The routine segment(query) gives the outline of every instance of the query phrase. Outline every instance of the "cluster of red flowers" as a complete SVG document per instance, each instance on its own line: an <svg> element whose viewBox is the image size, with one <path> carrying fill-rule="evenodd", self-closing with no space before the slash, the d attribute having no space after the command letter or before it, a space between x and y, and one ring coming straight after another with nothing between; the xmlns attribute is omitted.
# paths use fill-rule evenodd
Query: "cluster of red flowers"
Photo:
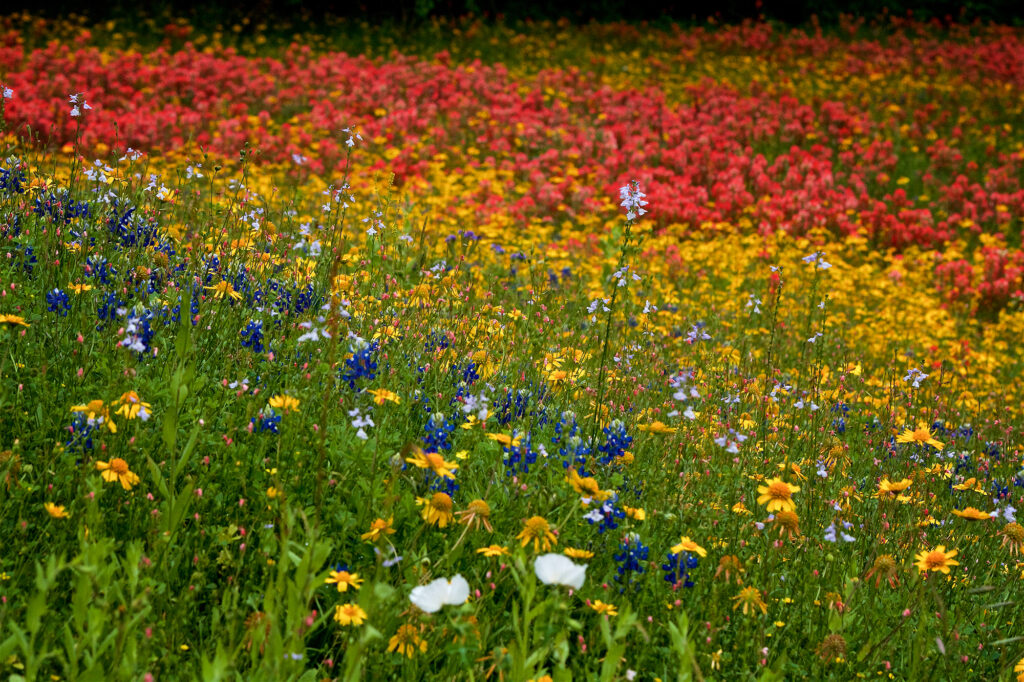
<svg viewBox="0 0 1024 682"><path fill-rule="evenodd" d="M397 183L430 176L431 170L507 172L500 182L482 181L465 200L483 216L501 212L514 220L600 211L600 198L635 178L645 187L659 224L730 225L736 229L801 234L821 227L838 236L864 234L876 247L940 249L951 240L1007 230L1024 212L1024 153L1011 120L1021 113L1020 95L1024 86L1024 38L1014 29L958 30L939 39L925 26L912 24L883 41L854 40L795 32L783 36L764 24L660 34L663 51L628 68L628 55L582 54L580 67L523 69L514 64L454 63L446 52L427 59L395 55L385 61L292 45L276 56L246 57L231 49L159 49L149 54L59 43L29 51L15 32L2 37L0 72L18 95L7 103L7 119L16 130L31 128L57 147L80 135L85 148L113 141L144 150L176 148L189 140L230 157L246 144L260 147L262 159L283 163L307 157L310 172L332 177L344 164L347 151L340 127L360 129L380 167L395 173ZM953 300L968 295L999 306L1021 290L1021 252L993 249L982 265L962 260L942 264L935 281ZM67 95L84 92L95 109L83 118L68 117Z"/></svg>

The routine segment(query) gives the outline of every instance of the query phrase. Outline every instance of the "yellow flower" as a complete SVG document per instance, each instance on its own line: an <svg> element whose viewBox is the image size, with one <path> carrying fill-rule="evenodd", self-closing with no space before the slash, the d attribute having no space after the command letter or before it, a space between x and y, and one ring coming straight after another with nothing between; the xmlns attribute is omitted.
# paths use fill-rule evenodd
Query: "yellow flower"
<svg viewBox="0 0 1024 682"><path fill-rule="evenodd" d="M293 397L286 395L277 395L269 399L269 405L273 408L279 409L283 412L299 412L299 407L300 401Z"/></svg>
<svg viewBox="0 0 1024 682"><path fill-rule="evenodd" d="M960 491L964 491L970 489L974 487L976 483L976 478L972 477L959 484L952 485L951 488Z"/></svg>
<svg viewBox="0 0 1024 682"><path fill-rule="evenodd" d="M148 402L143 402L135 391L129 391L122 394L118 401L120 406L116 413L123 416L129 420L140 419L144 421L148 420L151 415L150 410L151 406Z"/></svg>
<svg viewBox="0 0 1024 682"><path fill-rule="evenodd" d="M412 446L413 456L405 458L407 462L423 469L430 469L440 478L448 478L454 480L455 475L451 472L459 468L456 463L446 461L442 455L434 452L426 453L417 446Z"/></svg>
<svg viewBox="0 0 1024 682"><path fill-rule="evenodd" d="M513 437L505 434L495 433L486 434L487 438L500 444L505 447L518 447L520 443L520 436Z"/></svg>
<svg viewBox="0 0 1024 682"><path fill-rule="evenodd" d="M778 510L795 511L795 505L792 500L792 494L800 491L800 488L787 483L778 478L768 479L766 486L758 486L757 491L760 495L757 500L757 504L767 504L767 511L770 513Z"/></svg>
<svg viewBox="0 0 1024 682"><path fill-rule="evenodd" d="M400 404L401 400L399 395L386 389L375 389L365 391L373 396L374 396L374 403L379 406L384 404L384 402L389 401L396 404Z"/></svg>
<svg viewBox="0 0 1024 682"><path fill-rule="evenodd" d="M108 482L119 482L126 491L131 490L132 486L138 484L140 480L139 476L130 471L128 463L123 458L113 458L108 462L96 461L96 469L102 472L101 475L103 479Z"/></svg>
<svg viewBox="0 0 1024 682"><path fill-rule="evenodd" d="M396 532L392 526L393 518L385 520L381 518L376 518L371 524L370 530L360 536L362 540L373 542L386 536Z"/></svg>
<svg viewBox="0 0 1024 682"><path fill-rule="evenodd" d="M423 507L421 514L422 518L429 524L444 528L453 520L453 502L451 498L447 493L441 492L436 492L429 499L425 498L417 498L417 504Z"/></svg>
<svg viewBox="0 0 1024 682"><path fill-rule="evenodd" d="M345 604L336 606L333 619L342 626L354 625L358 626L362 624L367 616L366 612L357 604Z"/></svg>
<svg viewBox="0 0 1024 682"><path fill-rule="evenodd" d="M241 300L243 297L241 293L237 292L229 281L225 280L222 280L214 285L205 287L205 290L212 291L215 299L221 299L227 296L232 299L237 300Z"/></svg>
<svg viewBox="0 0 1024 682"><path fill-rule="evenodd" d="M950 567L960 564L952 558L958 554L958 550L953 550L946 552L944 545L939 545L932 551L923 550L915 556L916 561L915 565L919 568L920 573L926 573L930 571L939 571L949 575Z"/></svg>
<svg viewBox="0 0 1024 682"><path fill-rule="evenodd" d="M738 595L732 599L736 602L732 608L735 610L741 605L743 606L743 614L746 615L751 608L756 612L757 608L761 610L763 614L767 614L767 605L762 599L760 591L750 585L742 589Z"/></svg>
<svg viewBox="0 0 1024 682"><path fill-rule="evenodd" d="M364 580L358 577L358 573L350 573L347 570L337 571L332 570L328 578L325 579L325 584L336 584L338 592L346 592L350 585L355 590L359 589Z"/></svg>
<svg viewBox="0 0 1024 682"><path fill-rule="evenodd" d="M24 317L11 314L0 314L0 324L20 325L26 328L32 326L25 322Z"/></svg>
<svg viewBox="0 0 1024 682"><path fill-rule="evenodd" d="M403 624L399 628L395 635L390 638L387 652L393 652L397 651L400 655L407 655L410 659L414 656L417 650L421 652L426 652L427 648L426 641L420 638L416 626L409 624Z"/></svg>
<svg viewBox="0 0 1024 682"><path fill-rule="evenodd" d="M991 518L989 514L974 507L968 507L962 510L953 509L952 513L957 516L969 520L988 520Z"/></svg>
<svg viewBox="0 0 1024 682"><path fill-rule="evenodd" d="M683 536L680 541L680 543L672 547L670 551L674 554L680 554L684 552L694 553L703 558L707 556L707 551L689 538L688 536Z"/></svg>
<svg viewBox="0 0 1024 682"><path fill-rule="evenodd" d="M658 434L670 434L676 432L676 428L667 426L667 425L660 421L655 421L648 425L642 425L638 426L638 430Z"/></svg>
<svg viewBox="0 0 1024 682"><path fill-rule="evenodd" d="M478 548L476 552L490 558L500 557L509 553L509 551L506 547L499 545L493 544L486 547Z"/></svg>
<svg viewBox="0 0 1024 682"><path fill-rule="evenodd" d="M732 506L731 511L737 514L751 515L752 513L746 507L742 502L738 502Z"/></svg>
<svg viewBox="0 0 1024 682"><path fill-rule="evenodd" d="M598 613L613 616L617 615L617 607L611 604L605 603L599 600L596 600L588 605Z"/></svg>
<svg viewBox="0 0 1024 682"><path fill-rule="evenodd" d="M624 506L624 510L628 517L632 518L637 521L644 521L646 518L646 511L642 508L635 508L627 506Z"/></svg>
<svg viewBox="0 0 1024 682"><path fill-rule="evenodd" d="M916 429L907 429L897 436L897 443L919 443L931 445L938 450L942 450L944 446L943 443L934 438L928 426L924 423L920 423Z"/></svg>
<svg viewBox="0 0 1024 682"><path fill-rule="evenodd" d="M570 558L581 560L586 560L594 557L594 552L570 547L563 550L563 553Z"/></svg>
<svg viewBox="0 0 1024 682"><path fill-rule="evenodd" d="M557 540L547 520L540 516L534 516L524 522L524 529L516 536L521 541L521 545L526 548L532 540L534 546L534 551L548 551L553 544L557 544Z"/></svg>
<svg viewBox="0 0 1024 682"><path fill-rule="evenodd" d="M909 479L905 478L896 482L892 482L887 478L884 479L878 483L878 488L876 496L880 497L890 495L896 495L907 489L913 482Z"/></svg>
<svg viewBox="0 0 1024 682"><path fill-rule="evenodd" d="M96 422L106 426L111 433L117 433L116 425L110 417L109 410L104 404L103 400L93 400L86 404L74 406L70 408L70 412L84 414L86 418L89 422Z"/></svg>
<svg viewBox="0 0 1024 682"><path fill-rule="evenodd" d="M997 534L1002 536L1003 540L1000 547L1009 545L1009 551L1011 555L1017 555L1021 553L1021 548L1024 547L1024 527L1015 522L1006 523L1002 530Z"/></svg>
<svg viewBox="0 0 1024 682"><path fill-rule="evenodd" d="M475 499L469 503L467 509L455 513L460 517L459 523L469 526L478 526L482 524L489 532L494 532L489 520L491 510L486 501L482 499Z"/></svg>
<svg viewBox="0 0 1024 682"><path fill-rule="evenodd" d="M275 487L272 486L267 489L266 494L269 499L276 499L280 495L280 491Z"/></svg>
<svg viewBox="0 0 1024 682"><path fill-rule="evenodd" d="M57 505L49 502L44 503L44 508L51 517L57 519L64 519L69 517L63 505Z"/></svg>
<svg viewBox="0 0 1024 682"><path fill-rule="evenodd" d="M567 480L576 492L586 497L594 499L598 501L603 501L611 497L612 491L602 491L595 478L591 477L581 477L575 469L570 468Z"/></svg>
<svg viewBox="0 0 1024 682"><path fill-rule="evenodd" d="M69 283L68 287L73 293L80 294L92 290L94 286L87 284L73 284Z"/></svg>

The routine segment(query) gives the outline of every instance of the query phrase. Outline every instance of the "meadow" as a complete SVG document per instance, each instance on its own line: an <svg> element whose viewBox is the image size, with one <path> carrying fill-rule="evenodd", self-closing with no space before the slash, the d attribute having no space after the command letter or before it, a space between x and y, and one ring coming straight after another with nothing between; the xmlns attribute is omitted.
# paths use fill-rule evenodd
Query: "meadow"
<svg viewBox="0 0 1024 682"><path fill-rule="evenodd" d="M315 33L243 24L201 31L184 21L95 23L18 14L0 17L0 669L6 680L784 680L1024 680L1024 529L1016 515L1024 497L1024 352L1024 31L1015 27L848 20L827 31L762 24L676 27L431 20L413 31L335 21Z"/></svg>

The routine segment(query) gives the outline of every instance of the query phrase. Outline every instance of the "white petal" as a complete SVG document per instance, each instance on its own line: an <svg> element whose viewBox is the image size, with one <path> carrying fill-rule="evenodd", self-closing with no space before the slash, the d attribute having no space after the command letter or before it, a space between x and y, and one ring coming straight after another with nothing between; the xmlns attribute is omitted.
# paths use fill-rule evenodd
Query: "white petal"
<svg viewBox="0 0 1024 682"><path fill-rule="evenodd" d="M535 561L535 573L539 580L545 584L552 584L570 586L576 589L580 589L584 582L587 565L577 565L562 554L549 553L538 557Z"/></svg>
<svg viewBox="0 0 1024 682"><path fill-rule="evenodd" d="M414 587L410 595L410 601L421 610L428 613L434 613L441 609L445 602L445 599L448 593L448 584L447 580L442 578L434 581L424 586Z"/></svg>
<svg viewBox="0 0 1024 682"><path fill-rule="evenodd" d="M453 577L448 585L448 592L446 597L444 603L448 605L461 605L468 599L470 591L468 583L459 573Z"/></svg>

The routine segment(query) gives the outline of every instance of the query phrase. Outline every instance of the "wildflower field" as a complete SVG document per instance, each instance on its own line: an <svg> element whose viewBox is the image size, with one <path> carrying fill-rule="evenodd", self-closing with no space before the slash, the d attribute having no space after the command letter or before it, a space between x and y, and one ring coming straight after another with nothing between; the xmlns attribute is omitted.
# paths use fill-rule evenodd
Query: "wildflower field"
<svg viewBox="0 0 1024 682"><path fill-rule="evenodd" d="M671 27L433 21L408 32L343 21L294 35L279 27L240 25L203 33L184 21L98 24L15 15L0 18L0 676L13 680L692 680L873 679L1024 680L1024 529L1015 516L1024 496L1024 352L1024 29L849 20L826 32L759 25Z"/></svg>

